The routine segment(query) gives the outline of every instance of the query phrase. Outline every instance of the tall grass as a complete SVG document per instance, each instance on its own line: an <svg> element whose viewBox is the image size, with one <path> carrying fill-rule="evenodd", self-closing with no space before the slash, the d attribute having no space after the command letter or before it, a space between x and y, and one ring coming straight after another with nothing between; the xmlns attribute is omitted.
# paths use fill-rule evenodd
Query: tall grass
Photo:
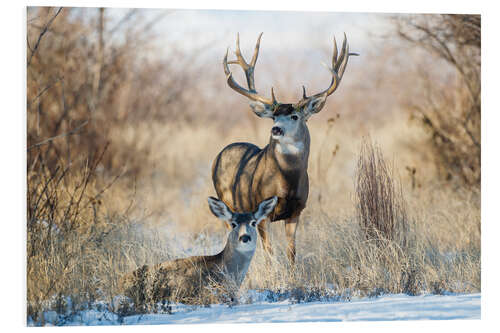
<svg viewBox="0 0 500 333"><path fill-rule="evenodd" d="M95 170L101 159L97 157L80 168L76 167L57 168L52 172L44 165L34 173L28 173L27 255L27 279L28 315L38 320L44 304L52 297L61 297L65 295L76 295L75 305L78 310L78 304L94 302L97 298L99 286L102 282L98 277L100 256L104 255L102 245L118 220L110 221L110 217L102 212L101 202L105 187L100 192L94 181Z"/></svg>
<svg viewBox="0 0 500 333"><path fill-rule="evenodd" d="M248 279L247 288L261 288L292 293L297 288L315 296L349 298L355 296L372 296L384 293L406 293L412 295L424 293L469 292L480 290L480 231L477 227L480 222L479 205L477 201L469 203L458 212L441 205L421 199L431 194L423 190L417 194L409 192L408 204L403 199L403 190L396 185L398 181L384 159L379 148L375 148L369 141L364 141L359 152L356 189L353 200L356 208L342 214L317 200L309 201L298 231L298 266L291 269L286 262L284 232L280 223L273 225L272 241L278 250L271 266L266 266L263 252L256 254ZM462 194L456 194L450 189L433 190L432 197L437 201L444 200L453 206L460 205L463 199ZM443 239L443 230L464 230L464 225L468 225L469 234L457 234L456 238ZM423 212L434 212L439 218L434 217L431 223ZM268 271L263 274L263 267Z"/></svg>
<svg viewBox="0 0 500 333"><path fill-rule="evenodd" d="M356 186L356 201L358 217L360 225L365 234L367 240L385 240L394 241L404 247L407 241L408 227L408 219L406 210L406 206L401 185L394 180L393 170L387 164L381 152L380 148L372 146L374 145L366 138L362 145L357 167Z"/></svg>

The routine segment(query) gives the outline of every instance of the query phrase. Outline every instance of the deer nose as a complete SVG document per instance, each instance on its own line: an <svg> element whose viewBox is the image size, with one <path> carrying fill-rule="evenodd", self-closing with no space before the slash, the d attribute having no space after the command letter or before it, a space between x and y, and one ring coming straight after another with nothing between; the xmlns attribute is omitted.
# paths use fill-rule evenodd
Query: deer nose
<svg viewBox="0 0 500 333"><path fill-rule="evenodd" d="M283 134L283 129L277 126L276 126L271 129L272 136L273 135L278 136L282 136Z"/></svg>
<svg viewBox="0 0 500 333"><path fill-rule="evenodd" d="M247 235L244 235L242 236L238 239L244 243L246 243L250 241L251 239L251 237Z"/></svg>

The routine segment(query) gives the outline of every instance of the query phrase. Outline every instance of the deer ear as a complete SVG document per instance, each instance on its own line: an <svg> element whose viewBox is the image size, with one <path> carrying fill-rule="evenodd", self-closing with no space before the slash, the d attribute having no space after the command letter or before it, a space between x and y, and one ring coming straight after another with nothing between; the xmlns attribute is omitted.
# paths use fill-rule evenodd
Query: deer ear
<svg viewBox="0 0 500 333"><path fill-rule="evenodd" d="M250 106L255 114L260 117L262 117L271 118L273 115L273 111L270 106L258 101L252 101L251 103L250 101Z"/></svg>
<svg viewBox="0 0 500 333"><path fill-rule="evenodd" d="M216 217L225 221L228 222L230 221L233 215L231 211L224 202L220 200L213 197L209 197L208 199L209 207L211 211Z"/></svg>
<svg viewBox="0 0 500 333"><path fill-rule="evenodd" d="M318 96L312 96L306 105L304 109L304 113L306 121L312 114L318 113L324 106L326 102L328 95L325 93Z"/></svg>
<svg viewBox="0 0 500 333"><path fill-rule="evenodd" d="M273 197L267 199L263 201L259 204L258 208L255 213L254 211L254 216L258 223L267 218L269 214L273 211L278 201L278 197L277 196L273 196Z"/></svg>

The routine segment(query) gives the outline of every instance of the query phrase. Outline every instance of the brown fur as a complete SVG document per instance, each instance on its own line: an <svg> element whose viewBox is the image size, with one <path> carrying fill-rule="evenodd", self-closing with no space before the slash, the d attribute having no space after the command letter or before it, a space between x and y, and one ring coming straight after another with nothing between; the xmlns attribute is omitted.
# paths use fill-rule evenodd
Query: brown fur
<svg viewBox="0 0 500 333"><path fill-rule="evenodd" d="M212 178L217 195L233 211L253 211L259 202L274 195L278 195L278 203L270 218L271 222L298 216L305 207L308 195L307 159L303 156L295 156L278 154L275 150L276 143L272 140L270 144L261 149L251 143L233 143L222 150L215 160L212 167Z"/></svg>
<svg viewBox="0 0 500 333"><path fill-rule="evenodd" d="M227 272L222 264L222 252L213 256L198 256L176 260L159 264L151 267L146 265L127 275L122 282L122 287L125 295L131 298L136 305L147 304L154 304L163 300L170 300L190 304L202 304L213 303L220 300L231 291L232 281L227 281ZM212 291L220 291L218 295Z"/></svg>

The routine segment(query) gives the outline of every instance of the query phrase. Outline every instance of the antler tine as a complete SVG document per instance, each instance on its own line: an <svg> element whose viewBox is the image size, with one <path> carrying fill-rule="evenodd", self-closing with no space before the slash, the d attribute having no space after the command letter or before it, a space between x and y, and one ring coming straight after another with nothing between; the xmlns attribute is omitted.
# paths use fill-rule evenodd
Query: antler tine
<svg viewBox="0 0 500 333"><path fill-rule="evenodd" d="M332 68L334 68L335 67L335 63L337 59L338 53L337 44L335 36L334 37L334 47L332 59Z"/></svg>
<svg viewBox="0 0 500 333"><path fill-rule="evenodd" d="M349 55L349 47L347 44L346 51L346 55L343 60L344 60L340 65L338 70L337 72L339 76L339 79L342 79L344 72L347 66Z"/></svg>
<svg viewBox="0 0 500 333"><path fill-rule="evenodd" d="M354 55L359 55L356 53L349 53L349 46L348 46L346 34L344 32L344 38L340 52L340 56L338 53L337 42L334 36L334 46L332 58L332 66L331 68L325 65L329 70L332 75L332 79L329 87L325 90L313 96L318 96L324 94L328 96L332 94L337 88L342 78L346 68L349 56ZM303 99L307 99L304 96Z"/></svg>
<svg viewBox="0 0 500 333"><path fill-rule="evenodd" d="M302 86L303 90L303 99L307 99L306 93L306 89L304 85Z"/></svg>
<svg viewBox="0 0 500 333"><path fill-rule="evenodd" d="M342 44L340 56L336 59L335 64L336 65L331 67L338 73L341 65L346 57L346 52L348 45L347 46L347 41L345 33L344 34L344 39Z"/></svg>
<svg viewBox="0 0 500 333"><path fill-rule="evenodd" d="M348 58L351 56L359 56L359 54L357 53L353 53L349 52L349 45L346 41L346 37L344 32L344 40L342 48L342 52L341 56L338 60L338 62L336 68L334 67L331 68L335 68L336 72L339 74L339 78L342 79L344 71L347 66Z"/></svg>
<svg viewBox="0 0 500 333"><path fill-rule="evenodd" d="M260 47L260 43L263 33L262 31L259 35L254 51L254 53L252 59L250 63L250 67L255 67L256 62L258 57Z"/></svg>
<svg viewBox="0 0 500 333"><path fill-rule="evenodd" d="M226 51L226 53L223 59L223 67L226 77L230 76L231 74L230 70L229 70L227 58L228 57L229 47L228 47ZM230 61L229 63L231 63Z"/></svg>
<svg viewBox="0 0 500 333"><path fill-rule="evenodd" d="M278 103L275 96L273 87L271 87L272 102L273 104L277 104Z"/></svg>
<svg viewBox="0 0 500 333"><path fill-rule="evenodd" d="M257 58L260 45L260 41L262 34L260 34L257 42L252 60L250 65L246 62L241 53L239 39L239 33L237 34L236 49L235 53L238 60L227 61L228 49L223 60L224 71L226 75L228 84L232 89L241 94L251 99L251 100L258 101L264 104L268 105L272 105L277 103L274 97L274 92L273 95L273 101L258 95L255 89L254 78L254 69ZM241 66L245 74L248 86L248 90L242 87L233 79L232 74L229 68L228 64L237 64Z"/></svg>
<svg viewBox="0 0 500 333"><path fill-rule="evenodd" d="M237 62L245 71L248 70L249 66L246 62L241 53L240 46L239 35L239 31L237 34L236 47L236 49L235 54L238 60L238 62Z"/></svg>

